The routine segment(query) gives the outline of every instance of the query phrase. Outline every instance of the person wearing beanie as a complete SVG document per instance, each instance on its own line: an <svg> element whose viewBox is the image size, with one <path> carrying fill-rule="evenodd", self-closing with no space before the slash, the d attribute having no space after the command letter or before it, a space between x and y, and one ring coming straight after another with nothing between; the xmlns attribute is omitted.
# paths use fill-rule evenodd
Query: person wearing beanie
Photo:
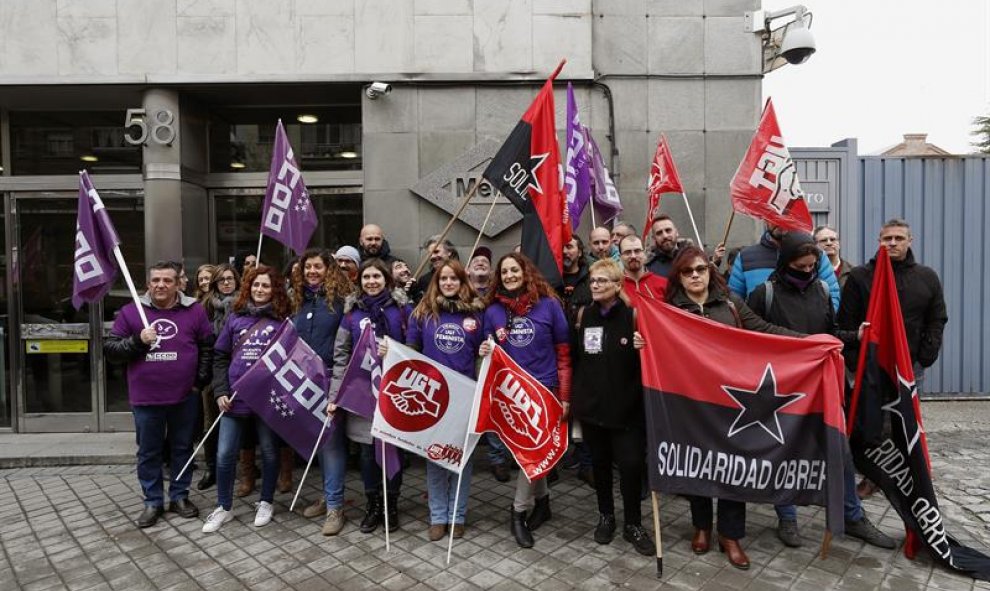
<svg viewBox="0 0 990 591"><path fill-rule="evenodd" d="M335 252L334 257L339 267L344 270L346 274L352 283L357 282L357 276L358 268L361 263L360 255L357 249L352 246L346 245L341 247Z"/></svg>

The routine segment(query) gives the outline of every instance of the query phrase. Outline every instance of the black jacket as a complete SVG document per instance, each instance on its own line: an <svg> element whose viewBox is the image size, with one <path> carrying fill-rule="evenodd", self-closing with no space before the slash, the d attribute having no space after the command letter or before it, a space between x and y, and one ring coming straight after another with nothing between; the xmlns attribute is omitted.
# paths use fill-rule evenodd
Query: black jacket
<svg viewBox="0 0 990 591"><path fill-rule="evenodd" d="M671 265L674 259L683 247L694 244L691 240L684 238L680 238L676 243L674 250L668 254L657 248L654 250L654 254L646 264L646 268L651 272L664 278L668 278Z"/></svg>
<svg viewBox="0 0 990 591"><path fill-rule="evenodd" d="M683 292L678 292L669 303L681 309L723 324L754 331L784 336L803 337L804 334L769 323L752 311L741 298L734 294L728 294L715 290L711 290L705 303L701 305L693 301Z"/></svg>
<svg viewBox="0 0 990 591"><path fill-rule="evenodd" d="M357 249L362 262L363 262L371 258L377 258L383 261L387 266L391 267L392 262L398 258L392 255L388 241L383 239L381 248L378 255L371 255L366 252L363 246L362 247L359 243Z"/></svg>
<svg viewBox="0 0 990 591"><path fill-rule="evenodd" d="M583 306L591 305L592 301L589 278L589 266L581 264L576 274L564 274L563 279L564 283L563 288L559 291L569 323L573 326L576 318L577 310Z"/></svg>
<svg viewBox="0 0 990 591"><path fill-rule="evenodd" d="M948 320L941 282L933 269L915 262L913 252L909 249L904 261L891 261L912 361L918 363L923 367L929 367L937 360L942 344L944 327ZM854 330L866 317L876 262L874 257L868 264L853 268L843 289L838 316L839 328ZM853 370L858 358L858 346L846 347L846 365Z"/></svg>
<svg viewBox="0 0 990 591"><path fill-rule="evenodd" d="M581 327L573 327L570 347L574 371L571 399L573 414L582 421L603 427L617 429L642 428L645 422L639 353L633 348L634 310L620 300L603 316L597 302L585 307L581 316Z"/></svg>

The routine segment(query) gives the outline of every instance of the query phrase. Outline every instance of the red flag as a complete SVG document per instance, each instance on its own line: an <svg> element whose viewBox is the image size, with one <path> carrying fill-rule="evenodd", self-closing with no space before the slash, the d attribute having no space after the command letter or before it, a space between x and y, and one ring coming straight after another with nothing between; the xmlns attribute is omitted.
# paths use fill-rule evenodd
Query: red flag
<svg viewBox="0 0 990 591"><path fill-rule="evenodd" d="M730 184L730 191L734 210L782 228L810 232L814 225L797 175L795 166L785 145L776 117L772 102L768 99L758 128L747 152Z"/></svg>
<svg viewBox="0 0 990 591"><path fill-rule="evenodd" d="M497 433L531 481L542 477L554 467L567 449L567 423L562 421L563 407L554 394L519 366L497 343L492 354L484 359L476 393L474 431L478 433L489 431Z"/></svg>
<svg viewBox="0 0 990 591"><path fill-rule="evenodd" d="M643 238L644 244L652 227L656 211L660 204L660 198L662 193L685 193L682 185L668 144L665 135L661 134L652 164L648 188L649 206L643 232Z"/></svg>
<svg viewBox="0 0 990 591"><path fill-rule="evenodd" d="M563 246L571 240L571 232L563 183L557 135L555 129L555 113L553 93L553 80L566 62L562 60L482 175L511 202L523 215L522 252L532 260L551 284L558 286L562 285Z"/></svg>

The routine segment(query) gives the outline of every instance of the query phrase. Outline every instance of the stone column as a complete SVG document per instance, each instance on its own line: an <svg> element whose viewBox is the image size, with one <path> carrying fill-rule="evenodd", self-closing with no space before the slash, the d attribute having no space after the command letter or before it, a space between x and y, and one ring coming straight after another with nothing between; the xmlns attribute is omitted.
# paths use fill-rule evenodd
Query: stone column
<svg viewBox="0 0 990 591"><path fill-rule="evenodd" d="M162 89L148 89L144 95L145 122L148 132L143 151L143 172L145 192L145 260L150 264L160 260L182 260L183 254L180 169L181 157L181 140L179 134L179 99L177 91Z"/></svg>

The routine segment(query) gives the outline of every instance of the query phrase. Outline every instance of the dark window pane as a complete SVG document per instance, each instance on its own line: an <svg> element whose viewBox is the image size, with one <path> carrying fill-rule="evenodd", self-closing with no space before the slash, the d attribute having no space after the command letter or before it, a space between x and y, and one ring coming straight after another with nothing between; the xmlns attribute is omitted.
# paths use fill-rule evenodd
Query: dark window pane
<svg viewBox="0 0 990 591"><path fill-rule="evenodd" d="M83 167L95 174L141 173L142 149L125 143L124 136L126 131L123 127L124 111L63 111L51 112L11 111L10 116L11 144L11 174L24 175L75 174Z"/></svg>

